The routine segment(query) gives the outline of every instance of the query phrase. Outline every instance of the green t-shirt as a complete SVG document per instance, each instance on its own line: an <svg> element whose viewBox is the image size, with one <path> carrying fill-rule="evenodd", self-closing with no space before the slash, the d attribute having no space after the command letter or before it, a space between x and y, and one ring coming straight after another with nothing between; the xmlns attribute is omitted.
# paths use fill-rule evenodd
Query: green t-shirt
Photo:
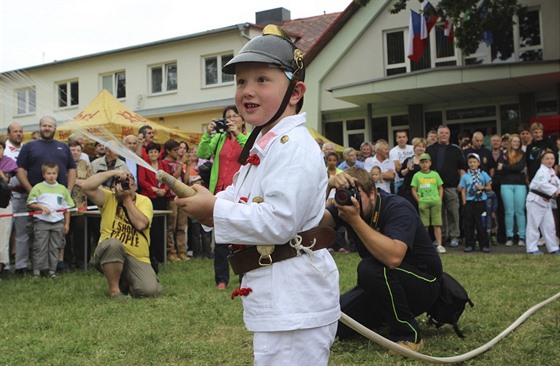
<svg viewBox="0 0 560 366"><path fill-rule="evenodd" d="M419 196L419 202L424 203L431 203L440 201L439 191L438 187L444 184L439 174L435 171L431 171L428 173L423 173L422 171L418 171L413 177L411 182L411 186L417 188L418 198Z"/></svg>

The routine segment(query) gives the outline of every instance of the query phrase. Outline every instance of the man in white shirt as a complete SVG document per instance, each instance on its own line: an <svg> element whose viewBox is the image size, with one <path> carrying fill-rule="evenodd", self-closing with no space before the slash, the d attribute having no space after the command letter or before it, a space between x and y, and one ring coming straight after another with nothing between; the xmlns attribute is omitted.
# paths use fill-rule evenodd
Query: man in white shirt
<svg viewBox="0 0 560 366"><path fill-rule="evenodd" d="M376 155L366 159L364 163L365 169L370 173L373 166L379 166L381 170L383 180L379 186L382 189L388 193L392 193L391 188L391 183L393 183L395 178L395 164L393 160L389 159L389 146L387 141L383 139L379 139L375 145Z"/></svg>
<svg viewBox="0 0 560 366"><path fill-rule="evenodd" d="M17 274L24 274L28 271L29 252L32 242L27 230L27 226L30 216L13 217L15 236L15 269ZM20 124L16 123L11 123L7 129L7 134L6 147L4 155L11 158L16 162L22 147L23 135L23 130ZM12 190L12 204L14 213L27 212L27 192L20 183L16 176L10 179L9 184Z"/></svg>
<svg viewBox="0 0 560 366"><path fill-rule="evenodd" d="M398 130L396 133L396 137L397 145L390 150L389 155L389 159L394 162L396 171L400 171L403 162L408 158L414 156L413 146L408 144L408 134L407 130ZM394 182L394 192L397 192L399 188L405 180L397 175L396 174Z"/></svg>

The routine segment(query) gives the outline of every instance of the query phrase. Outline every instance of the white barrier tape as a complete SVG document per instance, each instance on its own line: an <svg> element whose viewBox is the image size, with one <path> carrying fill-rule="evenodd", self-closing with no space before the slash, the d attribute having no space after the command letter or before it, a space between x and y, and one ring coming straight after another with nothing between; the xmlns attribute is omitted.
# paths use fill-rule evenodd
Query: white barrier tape
<svg viewBox="0 0 560 366"><path fill-rule="evenodd" d="M41 211L36 211L32 212L26 212L7 214L0 214L0 218L16 217L33 216L38 215L44 213ZM81 207L75 208L56 210L55 212L63 213L66 212L71 212L82 211L95 210L99 208L95 205L91 206Z"/></svg>

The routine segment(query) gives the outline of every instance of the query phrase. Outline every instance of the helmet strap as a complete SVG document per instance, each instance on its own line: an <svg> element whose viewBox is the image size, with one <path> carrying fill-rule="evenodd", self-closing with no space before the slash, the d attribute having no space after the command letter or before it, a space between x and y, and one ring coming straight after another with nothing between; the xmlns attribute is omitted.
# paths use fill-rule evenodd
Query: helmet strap
<svg viewBox="0 0 560 366"><path fill-rule="evenodd" d="M289 85L287 89L282 102L279 108L275 114L268 122L263 125L255 127L252 131L244 146L240 155L238 161L241 165L245 165L250 152L255 142L257 137L262 129L266 126L277 120L284 112L288 104L297 82L297 78L295 77L290 80Z"/></svg>

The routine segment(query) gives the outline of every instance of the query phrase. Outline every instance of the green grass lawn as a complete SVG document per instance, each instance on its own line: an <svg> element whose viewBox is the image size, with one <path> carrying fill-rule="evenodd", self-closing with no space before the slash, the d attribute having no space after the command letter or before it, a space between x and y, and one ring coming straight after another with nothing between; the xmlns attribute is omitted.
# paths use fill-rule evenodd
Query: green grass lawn
<svg viewBox="0 0 560 366"><path fill-rule="evenodd" d="M230 300L231 291L239 285L234 276L226 292L215 290L212 260L192 260L187 262L171 263L159 273L165 295L156 299L112 301L107 298L107 287L103 277L93 270L62 275L55 280L12 277L0 281L0 365L252 365L252 334L245 330L242 319L241 299ZM425 354L443 357L463 354L484 344L500 333L529 308L560 291L560 256L529 256L521 254L455 255L442 255L445 269L464 284L476 306L472 310L469 306L460 320L460 326L467 338L459 339L450 326L437 329L427 324L424 316L419 318L426 341ZM492 349L464 364L469 365L557 365L560 358L560 301L556 301L538 312ZM351 341L335 341L331 352L330 365L417 365L421 362L390 355L379 345L361 337ZM341 292L355 286L358 254L335 254L341 276Z"/></svg>

